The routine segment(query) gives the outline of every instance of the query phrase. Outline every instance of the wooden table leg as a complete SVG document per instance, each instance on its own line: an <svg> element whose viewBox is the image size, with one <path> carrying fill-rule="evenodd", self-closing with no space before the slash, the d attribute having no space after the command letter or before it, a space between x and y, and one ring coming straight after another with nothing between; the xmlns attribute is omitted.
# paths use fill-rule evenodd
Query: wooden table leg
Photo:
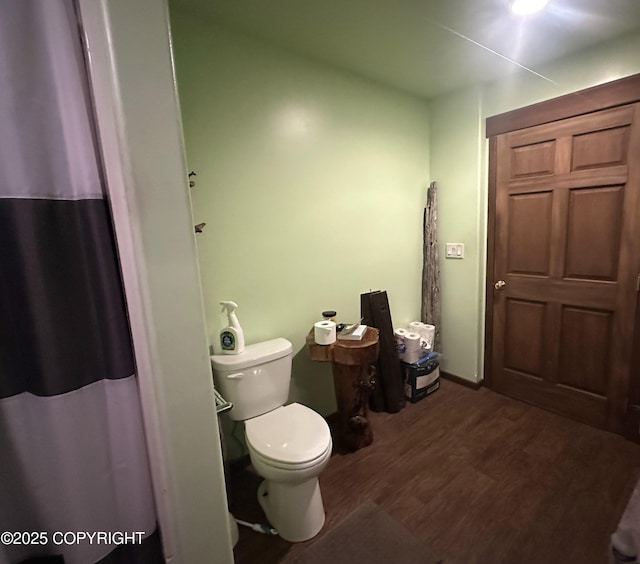
<svg viewBox="0 0 640 564"><path fill-rule="evenodd" d="M375 384L375 366L347 365L334 362L332 363L339 424L337 441L344 447L353 450L362 448L372 443L373 439L373 433L371 425L368 419L368 406L369 396Z"/></svg>
<svg viewBox="0 0 640 564"><path fill-rule="evenodd" d="M330 345L319 345L314 342L313 330L309 332L306 339L308 351L312 360L331 361L339 422L336 439L336 443L347 449L354 450L367 446L373 441L373 434L368 415L369 396L375 385L375 365L379 352L379 330L368 326L362 340L339 340Z"/></svg>

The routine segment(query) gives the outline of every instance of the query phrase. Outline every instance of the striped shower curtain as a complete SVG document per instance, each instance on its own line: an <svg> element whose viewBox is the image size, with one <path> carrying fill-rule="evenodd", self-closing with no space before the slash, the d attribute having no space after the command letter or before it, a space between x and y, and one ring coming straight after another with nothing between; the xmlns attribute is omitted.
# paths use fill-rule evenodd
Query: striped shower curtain
<svg viewBox="0 0 640 564"><path fill-rule="evenodd" d="M108 205L102 185L78 23L72 0L0 0L0 564L24 562L107 563L142 563L162 561L129 329Z"/></svg>

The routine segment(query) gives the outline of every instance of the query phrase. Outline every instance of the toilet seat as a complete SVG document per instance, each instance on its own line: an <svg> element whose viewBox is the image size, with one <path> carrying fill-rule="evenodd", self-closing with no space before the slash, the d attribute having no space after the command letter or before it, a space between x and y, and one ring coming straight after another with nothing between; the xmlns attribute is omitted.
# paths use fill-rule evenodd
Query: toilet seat
<svg viewBox="0 0 640 564"><path fill-rule="evenodd" d="M255 450L252 445L248 444L251 457L254 462L259 462L273 468L290 471L291 472L307 470L317 465L322 464L330 457L332 450L332 445L328 445L325 451L320 455L312 460L302 463L291 464L263 456L263 455Z"/></svg>
<svg viewBox="0 0 640 564"><path fill-rule="evenodd" d="M264 463L277 468L296 470L311 467L325 459L332 446L331 435L327 424L323 417L309 408L297 403L292 403L246 421L245 426L247 442L249 447Z"/></svg>

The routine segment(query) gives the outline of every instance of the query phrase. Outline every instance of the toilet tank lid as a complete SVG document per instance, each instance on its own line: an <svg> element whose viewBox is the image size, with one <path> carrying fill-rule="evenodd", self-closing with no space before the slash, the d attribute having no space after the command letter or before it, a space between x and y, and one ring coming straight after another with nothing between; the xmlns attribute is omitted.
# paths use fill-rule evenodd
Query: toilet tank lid
<svg viewBox="0 0 640 564"><path fill-rule="evenodd" d="M214 370L239 370L284 357L292 353L292 343L286 339L282 338L277 338L271 340L257 343L246 346L243 352L234 355L230 354L212 355L211 359Z"/></svg>

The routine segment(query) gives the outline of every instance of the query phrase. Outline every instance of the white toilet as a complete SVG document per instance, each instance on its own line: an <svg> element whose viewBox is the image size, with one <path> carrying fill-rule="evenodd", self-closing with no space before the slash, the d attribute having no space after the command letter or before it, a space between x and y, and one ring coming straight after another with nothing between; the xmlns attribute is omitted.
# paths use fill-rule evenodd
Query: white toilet
<svg viewBox="0 0 640 564"><path fill-rule="evenodd" d="M317 475L328 465L332 449L332 442L329 428L324 418L309 408L297 403L284 406L288 398L291 374L292 344L286 339L278 338L246 346L244 352L234 355L215 355L211 357L216 388L234 406L228 413L232 419L245 421L246 440L253 467L264 479L258 490L258 500L271 524L285 540L292 542L305 541L317 535L324 524L325 516Z"/></svg>

